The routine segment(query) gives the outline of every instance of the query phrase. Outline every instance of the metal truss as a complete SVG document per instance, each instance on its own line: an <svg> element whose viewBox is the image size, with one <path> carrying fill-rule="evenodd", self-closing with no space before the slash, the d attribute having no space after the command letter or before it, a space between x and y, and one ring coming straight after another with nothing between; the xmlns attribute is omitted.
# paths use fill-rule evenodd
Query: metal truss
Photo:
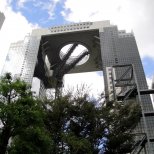
<svg viewBox="0 0 154 154"><path fill-rule="evenodd" d="M112 66L112 71L111 76L112 74L113 95L113 101L120 101L121 103L125 103L125 101L132 99L136 99L136 102L139 101L141 107L142 115L144 126L145 131L146 135L138 141L138 144L135 144L134 150L133 150L131 154L139 154L143 148L146 150L145 148L145 144L147 141L148 150L144 152L147 154L151 154L150 141L149 136L146 119L145 116L146 116L146 112L144 112L143 105L143 103L141 99L141 95L152 94L154 94L154 89L140 89L138 83L136 74L135 69L133 64L129 64L127 65L116 65ZM120 92L117 92L117 88L120 88ZM120 70L120 73L117 72Z"/></svg>
<svg viewBox="0 0 154 154"><path fill-rule="evenodd" d="M129 64L127 65L116 65L112 66L112 71L111 76L112 74L113 93L113 97L114 101L119 101L123 103L127 100L129 100L133 98L139 101L141 106L143 122L144 123L144 127L146 134L139 141L138 139L138 144L135 144L135 146L131 154L139 154L143 148L146 150L145 148L145 144L147 141L147 145L149 150L144 152L147 154L151 154L150 142L149 135L147 127L147 124L145 116L146 113L144 112L143 105L141 98L141 95L152 94L154 94L154 89L140 89L138 83L137 78L133 64ZM117 93L117 88L120 88L121 91ZM119 71L120 73L117 72Z"/></svg>
<svg viewBox="0 0 154 154"><path fill-rule="evenodd" d="M138 85L137 87L137 82L135 70L133 65L132 64L128 64L126 65L116 65L112 66L112 79L113 89L114 101L123 101L121 102L128 100L126 99L131 99L133 96L133 99L136 95L140 96L138 95L154 94L154 89L139 89ZM117 78L115 78L115 75L113 75L120 67L121 69L121 75ZM117 87L119 87L121 88L121 92L117 93L117 91L116 93Z"/></svg>

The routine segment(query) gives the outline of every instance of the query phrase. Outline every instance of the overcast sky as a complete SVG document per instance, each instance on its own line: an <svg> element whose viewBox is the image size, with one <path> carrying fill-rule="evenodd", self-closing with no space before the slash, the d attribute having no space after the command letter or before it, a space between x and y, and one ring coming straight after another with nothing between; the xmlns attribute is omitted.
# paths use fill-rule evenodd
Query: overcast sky
<svg viewBox="0 0 154 154"><path fill-rule="evenodd" d="M39 27L49 27L54 25L58 25L65 24L72 22L93 21L110 20L111 24L117 25L120 30L124 29L128 32L133 31L136 39L143 64L148 82L149 83L151 82L152 76L154 73L154 16L154 0L0 0L0 11L5 13L6 18L2 28L0 32L0 71L2 69L6 55L8 51L10 42L15 42L24 39L24 36L28 33L33 29ZM101 88L103 85L102 76L99 74L95 74L85 75L81 74L80 76L74 78L75 81L79 81L82 77L82 81L86 80L88 84L96 86ZM68 76L66 80L72 80L72 76ZM99 79L92 83L92 79L97 79L95 78Z"/></svg>

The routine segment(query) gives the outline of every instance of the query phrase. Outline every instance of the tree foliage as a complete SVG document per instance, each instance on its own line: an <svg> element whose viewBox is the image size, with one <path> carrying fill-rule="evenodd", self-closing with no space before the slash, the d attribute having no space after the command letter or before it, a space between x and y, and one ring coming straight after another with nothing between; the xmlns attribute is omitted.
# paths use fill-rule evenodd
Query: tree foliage
<svg viewBox="0 0 154 154"><path fill-rule="evenodd" d="M13 80L10 74L5 74L7 75L0 80L0 118L2 125L0 129L0 154L4 154L7 152L11 154L48 154L70 153L71 154L93 154L102 153L110 154L127 153L132 148L133 142L133 138L132 131L136 126L140 118L140 106L133 101L129 101L128 103L122 104L118 102L111 102L99 101L100 106L96 106L96 101L89 99L88 94L78 90L76 94L69 93L64 96L61 96L55 99L47 99L42 102L33 97L29 86L24 82L17 79Z"/></svg>
<svg viewBox="0 0 154 154"><path fill-rule="evenodd" d="M45 123L49 131L54 143L54 148L57 153L71 153L76 154L85 153L89 154L92 153L98 153L102 151L102 153L125 153L131 150L132 146L133 146L134 140L132 133L133 130L136 126L140 118L140 106L133 101L129 101L127 104L122 104L118 102L104 102L98 107L96 107L95 102L88 98L88 94L82 95L73 96L69 94L63 97L60 97L51 101L47 101L46 104L47 108L45 108L47 115L46 113ZM101 150L99 148L104 140Z"/></svg>
<svg viewBox="0 0 154 154"><path fill-rule="evenodd" d="M30 90L30 87L24 82L17 79L13 80L8 72L8 74L1 78L0 83L0 118L2 125L0 129L0 152L1 154L5 154L8 148L9 148L10 153L41 153L42 149L46 149L48 148L48 144L50 145L49 138L48 140L47 135L45 132L43 118L44 114L40 104L38 100L34 99ZM24 148L24 151L20 152L21 148L23 150ZM47 143L45 145L45 142L49 142ZM18 152L15 151L17 150Z"/></svg>

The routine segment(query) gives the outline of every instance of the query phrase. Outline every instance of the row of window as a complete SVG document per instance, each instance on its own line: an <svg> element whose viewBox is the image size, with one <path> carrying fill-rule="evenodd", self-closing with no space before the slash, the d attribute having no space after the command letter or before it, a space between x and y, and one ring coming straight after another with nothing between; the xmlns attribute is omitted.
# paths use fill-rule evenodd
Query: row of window
<svg viewBox="0 0 154 154"><path fill-rule="evenodd" d="M49 29L57 29L58 28L59 29L72 27L81 26L88 26L93 24L89 22L88 22L86 23L73 24L61 26L52 27Z"/></svg>
<svg viewBox="0 0 154 154"><path fill-rule="evenodd" d="M73 31L74 30L87 29L90 27L88 26L84 27L75 27L71 28L59 29L54 29L50 31L53 32L58 32L71 31L72 30Z"/></svg>
<svg viewBox="0 0 154 154"><path fill-rule="evenodd" d="M124 35L119 35L119 38L124 38L131 37L135 37L131 34L126 34Z"/></svg>

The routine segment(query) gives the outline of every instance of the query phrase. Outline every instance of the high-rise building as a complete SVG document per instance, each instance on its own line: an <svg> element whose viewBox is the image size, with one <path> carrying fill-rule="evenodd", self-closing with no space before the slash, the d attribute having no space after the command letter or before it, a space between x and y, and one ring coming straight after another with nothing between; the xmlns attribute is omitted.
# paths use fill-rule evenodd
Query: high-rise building
<svg viewBox="0 0 154 154"><path fill-rule="evenodd" d="M142 64L136 43L133 33L127 33L123 30L118 30L117 26L111 25L109 21L102 21L100 22L87 22L65 25L52 27L47 29L37 29L33 30L30 36L26 45L23 45L25 41L22 42L22 51L21 55L24 55L22 62L19 73L22 79L29 83L33 82L32 81L33 77L38 77L41 81L41 86L42 92L39 93L44 94L44 89L61 87L64 74L69 73L87 72L96 71L103 71L106 97L108 100L112 100L114 98L112 94L114 86L113 85L113 76L116 80L119 76L121 80L124 75L128 75L121 81L127 81L129 77L135 81L136 86L132 89L132 81L126 84L131 85L130 89L128 88L119 87L115 90L113 94L117 95L125 90L125 94L128 94L129 90L138 90L139 91L147 89L147 84ZM142 110L142 115L141 120L137 127L135 131L141 134L146 134L146 139L143 141L148 143L146 145L147 149L147 153L154 154L154 112L152 104L149 95L144 95L139 98ZM122 66L128 66L130 65L134 66L131 72L132 75L127 74L130 70L130 68L123 69ZM112 66L117 66L122 67L117 72ZM141 143L137 146L142 146L144 142ZM133 77L135 73L135 77Z"/></svg>
<svg viewBox="0 0 154 154"><path fill-rule="evenodd" d="M24 40L16 42L17 43L11 43L11 45L10 45L8 53L6 57L5 63L4 65L1 73L4 74L8 72L10 72L11 73L13 77L21 77L23 70L23 68L26 62L25 57L26 59L26 55L28 51L29 50L27 50L29 42L29 37L31 36L26 36Z"/></svg>
<svg viewBox="0 0 154 154"><path fill-rule="evenodd" d="M5 19L5 18L4 14L0 12L0 30L2 26Z"/></svg>

